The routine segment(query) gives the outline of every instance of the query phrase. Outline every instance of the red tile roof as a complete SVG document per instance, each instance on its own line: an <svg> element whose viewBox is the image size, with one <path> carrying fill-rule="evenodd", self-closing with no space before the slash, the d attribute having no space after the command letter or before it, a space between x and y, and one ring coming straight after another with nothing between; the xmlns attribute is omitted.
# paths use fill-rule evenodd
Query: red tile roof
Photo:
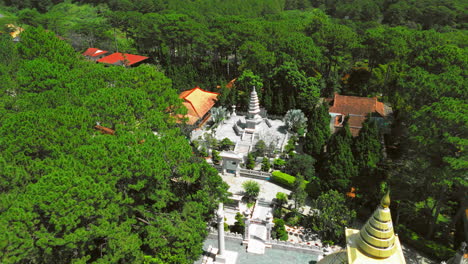
<svg viewBox="0 0 468 264"><path fill-rule="evenodd" d="M122 65L129 66L147 59L150 57L146 57L137 55L127 54L118 53L114 53L98 60L97 61L97 62L110 64L117 65Z"/></svg>
<svg viewBox="0 0 468 264"><path fill-rule="evenodd" d="M193 89L182 92L179 96L179 98L184 99L183 105L189 110L186 116L189 119L187 123L190 124L194 124L201 118L213 107L217 100L218 93L206 91L198 87L193 88Z"/></svg>
<svg viewBox="0 0 468 264"><path fill-rule="evenodd" d="M329 110L330 113L337 113L347 115L353 114L356 115L361 115L366 116L367 114L376 112L377 113L384 117L385 116L384 107L383 103L377 101L377 97L369 98L363 97L349 96L345 96L335 93L333 102L333 106Z"/></svg>
<svg viewBox="0 0 468 264"><path fill-rule="evenodd" d="M89 48L81 55L87 56L94 57L105 54L106 53L108 53L108 51L101 50L96 48Z"/></svg>
<svg viewBox="0 0 468 264"><path fill-rule="evenodd" d="M342 116L337 116L334 122L335 128L342 127L342 120L343 116L349 116L348 122L351 134L355 137L358 136L359 132L362 127L362 124L365 120L368 114L372 113L376 113L383 117L387 116L384 108L384 104L382 102L378 102L377 97L369 98L363 97L349 96L345 96L335 93L334 98L326 99L325 100L334 103L329 109L329 113L334 113L342 115Z"/></svg>

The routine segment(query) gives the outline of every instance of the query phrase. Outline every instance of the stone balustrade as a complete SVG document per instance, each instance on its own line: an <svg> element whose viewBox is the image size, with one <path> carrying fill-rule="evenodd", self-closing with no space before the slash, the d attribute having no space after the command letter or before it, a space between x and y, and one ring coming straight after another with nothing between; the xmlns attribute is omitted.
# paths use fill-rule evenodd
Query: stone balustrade
<svg viewBox="0 0 468 264"><path fill-rule="evenodd" d="M309 245L303 244L292 243L288 241L283 241L275 239L272 239L270 242L273 248L278 248L283 249L294 250L311 252L322 255L324 251L324 248L313 245Z"/></svg>

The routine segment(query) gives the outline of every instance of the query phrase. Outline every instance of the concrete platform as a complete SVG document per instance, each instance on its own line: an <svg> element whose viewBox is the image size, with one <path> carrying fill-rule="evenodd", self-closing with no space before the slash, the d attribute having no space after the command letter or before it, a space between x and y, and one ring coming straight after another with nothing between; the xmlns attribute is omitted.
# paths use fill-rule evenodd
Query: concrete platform
<svg viewBox="0 0 468 264"><path fill-rule="evenodd" d="M250 238L249 242L248 243L247 251L248 253L261 254L265 254L265 246L264 242L255 238Z"/></svg>
<svg viewBox="0 0 468 264"><path fill-rule="evenodd" d="M237 261L238 256L238 252L226 250L225 251L223 256L217 255L216 254L216 258L214 262L216 264L222 264L220 263L227 264L235 264Z"/></svg>

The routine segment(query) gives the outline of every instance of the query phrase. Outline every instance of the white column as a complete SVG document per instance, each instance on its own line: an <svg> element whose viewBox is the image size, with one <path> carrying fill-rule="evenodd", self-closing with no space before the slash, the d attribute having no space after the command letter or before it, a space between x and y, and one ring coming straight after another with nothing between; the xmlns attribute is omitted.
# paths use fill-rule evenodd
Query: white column
<svg viewBox="0 0 468 264"><path fill-rule="evenodd" d="M274 225L273 221L273 217L271 213L269 212L266 216L266 224L267 234L266 241L267 243L271 243L271 234L272 228Z"/></svg>
<svg viewBox="0 0 468 264"><path fill-rule="evenodd" d="M250 219L248 218L246 218L244 222L245 224L244 237L244 241L247 241L248 243L250 235L249 231L250 223Z"/></svg>
<svg viewBox="0 0 468 264"><path fill-rule="evenodd" d="M219 206L217 211L218 229L218 246L219 250L218 253L219 255L223 255L225 251L224 229L224 216L223 203L219 203Z"/></svg>

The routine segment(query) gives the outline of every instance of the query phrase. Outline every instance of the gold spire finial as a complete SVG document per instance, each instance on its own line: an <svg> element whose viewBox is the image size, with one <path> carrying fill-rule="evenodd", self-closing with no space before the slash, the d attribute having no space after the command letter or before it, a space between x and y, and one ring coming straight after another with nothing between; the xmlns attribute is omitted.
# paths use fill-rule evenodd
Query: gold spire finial
<svg viewBox="0 0 468 264"><path fill-rule="evenodd" d="M390 191L387 191L387 192L384 196L381 201L381 205L383 208L387 208L389 207L391 202L390 197Z"/></svg>

